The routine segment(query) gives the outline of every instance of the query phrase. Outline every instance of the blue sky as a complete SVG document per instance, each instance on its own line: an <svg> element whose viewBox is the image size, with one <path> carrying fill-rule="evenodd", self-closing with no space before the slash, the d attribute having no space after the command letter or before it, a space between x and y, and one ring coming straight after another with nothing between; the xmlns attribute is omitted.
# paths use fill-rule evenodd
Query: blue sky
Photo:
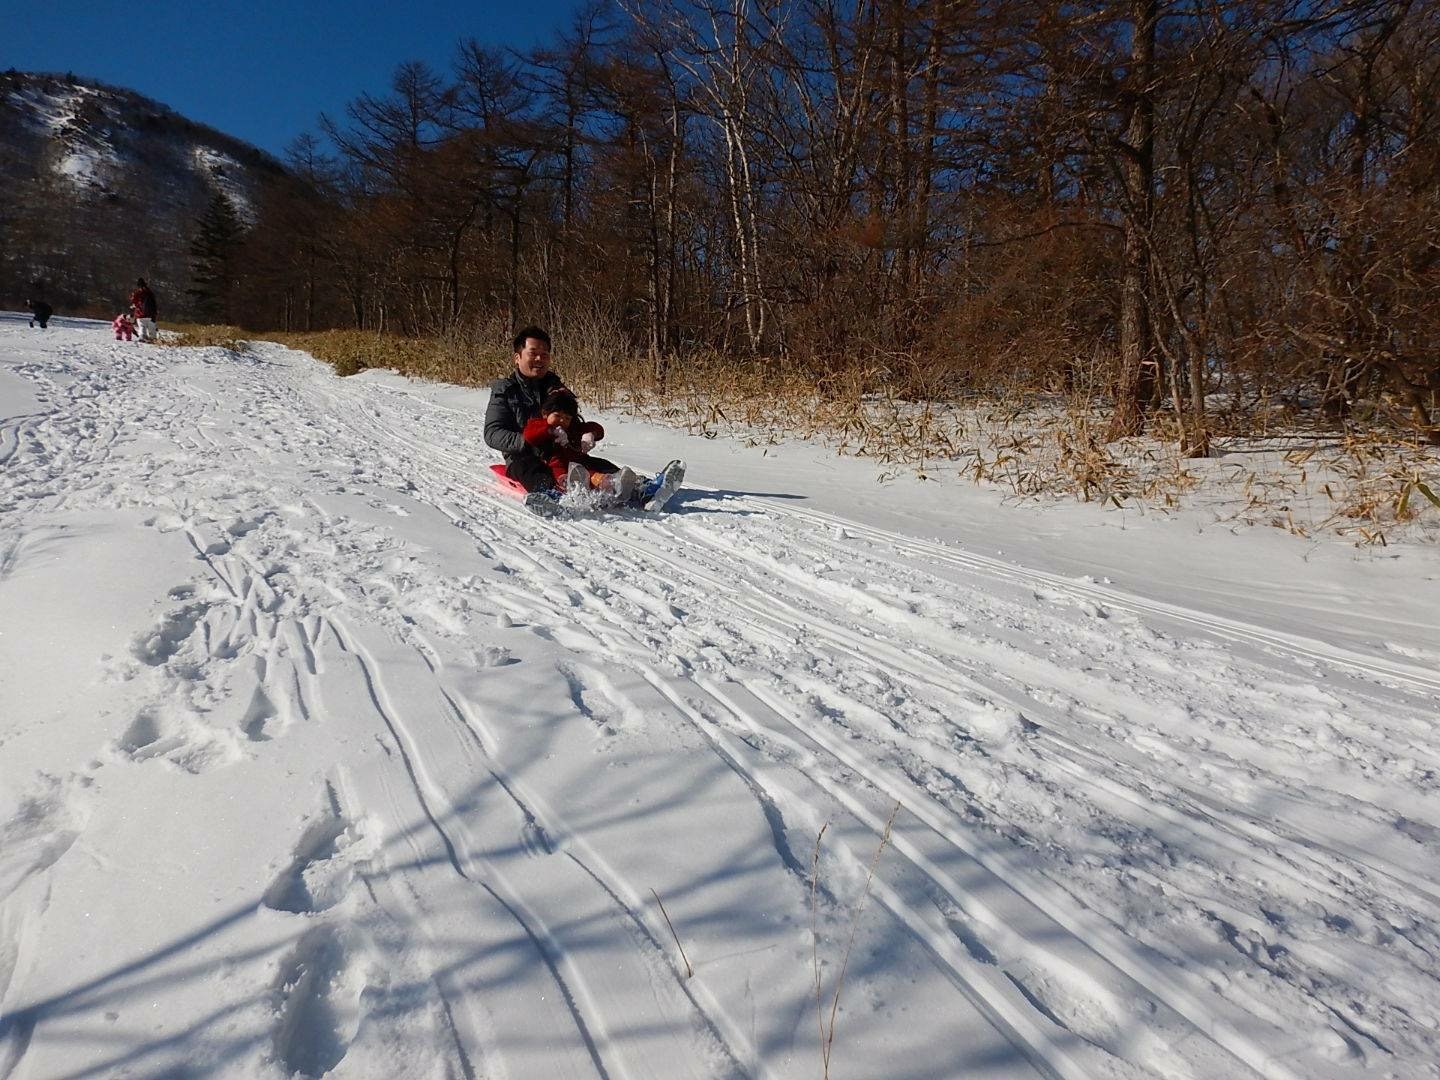
<svg viewBox="0 0 1440 1080"><path fill-rule="evenodd" d="M142 0L129 2L0 0L0 70L68 72L139 91L188 117L280 155L295 136L314 129L321 111L340 118L347 102L363 92L383 94L398 63L421 59L442 72L448 71L458 42L470 36L488 45L526 48L549 40L569 23L581 0L524 0L520 3L420 0L380 3L369 0Z"/></svg>

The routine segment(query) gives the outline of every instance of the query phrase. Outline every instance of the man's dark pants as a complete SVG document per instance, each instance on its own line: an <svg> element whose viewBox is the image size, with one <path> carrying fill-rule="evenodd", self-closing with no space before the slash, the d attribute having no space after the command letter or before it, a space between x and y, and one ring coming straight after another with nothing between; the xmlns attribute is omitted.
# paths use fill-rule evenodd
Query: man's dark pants
<svg viewBox="0 0 1440 1080"><path fill-rule="evenodd" d="M530 492L553 489L557 487L554 476L547 461L527 446L526 450L515 455L505 468L507 476L519 482ZM577 460L594 472L614 473L619 471L619 467L608 460L586 455Z"/></svg>

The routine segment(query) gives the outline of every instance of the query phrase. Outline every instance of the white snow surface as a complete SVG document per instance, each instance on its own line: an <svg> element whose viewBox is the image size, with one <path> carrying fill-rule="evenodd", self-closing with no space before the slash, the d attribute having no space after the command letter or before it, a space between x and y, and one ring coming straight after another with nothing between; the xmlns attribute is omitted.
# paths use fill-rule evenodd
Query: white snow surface
<svg viewBox="0 0 1440 1080"><path fill-rule="evenodd" d="M370 372L346 380L306 355L262 343L243 353L114 342L105 325L58 318L46 332L0 317L0 1077L808 1078L841 1078L1440 1077L1440 603L1433 547L1371 551L1091 507L1014 505L968 485L876 480L876 466L801 444L758 450L604 415L607 454L646 470L685 457L690 481L666 514L541 520L489 484L481 427L486 394Z"/></svg>
<svg viewBox="0 0 1440 1080"><path fill-rule="evenodd" d="M197 145L191 149L191 158L193 166L217 192L225 196L241 221L247 226L252 226L258 221L258 215L245 188L235 178L243 174L243 168L234 158L208 147Z"/></svg>
<svg viewBox="0 0 1440 1080"><path fill-rule="evenodd" d="M23 92L12 91L9 98L27 104L29 113L42 127L47 128L57 143L53 169L78 187L106 188L108 174L122 165L120 159L105 139L108 132L95 133L82 128L77 123L81 109L89 98L101 97L100 92L91 87L77 86L64 92L52 93L33 88Z"/></svg>
<svg viewBox="0 0 1440 1080"><path fill-rule="evenodd" d="M113 152L78 142L69 147L58 160L56 170L77 185L104 187L104 170L119 163Z"/></svg>
<svg viewBox="0 0 1440 1080"><path fill-rule="evenodd" d="M58 94L31 87L21 91L10 91L9 97L28 106L28 113L54 134L59 135L71 125L84 98L95 93L90 87L77 87Z"/></svg>

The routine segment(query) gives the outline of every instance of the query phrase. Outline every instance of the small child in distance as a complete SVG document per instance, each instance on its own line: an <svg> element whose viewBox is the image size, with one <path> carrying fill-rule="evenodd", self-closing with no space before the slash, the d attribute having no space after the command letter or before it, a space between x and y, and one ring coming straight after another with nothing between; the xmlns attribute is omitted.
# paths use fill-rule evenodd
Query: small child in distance
<svg viewBox="0 0 1440 1080"><path fill-rule="evenodd" d="M115 339L128 341L132 340L136 330L136 325L132 316L127 313L121 313L116 315L112 323Z"/></svg>

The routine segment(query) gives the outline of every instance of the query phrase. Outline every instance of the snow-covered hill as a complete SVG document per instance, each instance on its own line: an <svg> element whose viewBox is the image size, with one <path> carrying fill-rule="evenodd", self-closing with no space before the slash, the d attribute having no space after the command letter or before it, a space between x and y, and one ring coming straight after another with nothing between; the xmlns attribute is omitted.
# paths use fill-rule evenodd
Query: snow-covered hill
<svg viewBox="0 0 1440 1080"><path fill-rule="evenodd" d="M799 446L752 450L607 417L609 455L645 467L687 456L694 484L665 516L541 521L484 482L483 394L368 373L343 381L307 356L262 344L245 353L115 343L102 325L60 320L46 333L0 319L0 1077L817 1077L852 1078L1435 1077L1440 1056L1440 605L1432 550L1364 554L1255 529L1243 534L1080 507L1012 507L963 484L877 483L872 467Z"/></svg>
<svg viewBox="0 0 1440 1080"><path fill-rule="evenodd" d="M0 72L0 228L7 240L0 248L0 300L18 303L39 292L60 311L118 302L139 275L148 275L168 298L172 314L182 309L190 282L189 247L208 203L217 193L227 197L242 222L253 222L263 185L283 175L282 165L256 147L186 119L160 103L128 90L67 76Z"/></svg>

